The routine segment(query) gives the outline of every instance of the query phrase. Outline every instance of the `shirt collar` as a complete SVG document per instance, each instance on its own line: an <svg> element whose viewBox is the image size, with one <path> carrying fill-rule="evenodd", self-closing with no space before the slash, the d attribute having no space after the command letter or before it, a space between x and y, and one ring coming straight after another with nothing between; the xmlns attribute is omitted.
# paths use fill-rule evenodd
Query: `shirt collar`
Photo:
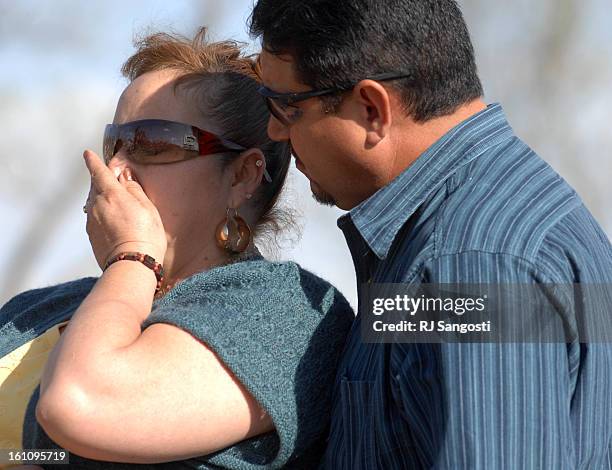
<svg viewBox="0 0 612 470"><path fill-rule="evenodd" d="M386 257L397 234L404 224L433 192L460 168L476 158L492 147L512 137L513 133L500 104L493 104L453 128L416 159L412 164L390 183L354 208L347 214L338 219L338 226L344 231L347 223L352 222L372 251L382 260Z"/></svg>

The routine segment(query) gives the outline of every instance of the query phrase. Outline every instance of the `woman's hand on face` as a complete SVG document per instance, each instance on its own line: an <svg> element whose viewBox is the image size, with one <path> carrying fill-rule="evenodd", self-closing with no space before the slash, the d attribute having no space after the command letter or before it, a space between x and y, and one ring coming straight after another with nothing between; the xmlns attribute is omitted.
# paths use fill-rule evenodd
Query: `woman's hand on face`
<svg viewBox="0 0 612 470"><path fill-rule="evenodd" d="M156 208L146 195L140 185L134 178L130 169L126 167L118 177L102 161L94 152L86 150L83 155L91 177L91 187L86 206L87 210L87 231L97 262L102 269L111 257L119 253L129 251L141 252L152 256L157 262L162 263L167 249L167 240L160 216Z"/></svg>

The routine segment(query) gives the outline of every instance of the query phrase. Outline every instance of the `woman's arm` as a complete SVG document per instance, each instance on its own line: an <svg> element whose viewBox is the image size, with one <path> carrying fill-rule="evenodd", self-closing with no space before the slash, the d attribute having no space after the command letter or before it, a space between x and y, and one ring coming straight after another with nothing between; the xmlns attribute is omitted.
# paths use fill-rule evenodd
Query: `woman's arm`
<svg viewBox="0 0 612 470"><path fill-rule="evenodd" d="M62 447L84 457L100 460L147 463L184 459L213 452L249 437L271 430L271 420L210 349L188 333L171 325L154 324L140 334L140 324L146 315L135 295L141 287L141 279L151 277L150 291L154 289L155 277L138 263L124 261L109 268L72 319L48 363L41 385L41 393L36 416L49 436Z"/></svg>
<svg viewBox="0 0 612 470"><path fill-rule="evenodd" d="M41 381L41 393L36 412L38 421L50 437L61 446L85 458L136 463L151 463L184 459L213 452L247 438L273 429L271 419L210 349L188 333L171 325L154 324L141 333L140 323L150 314L156 282L153 272L140 263L132 261L119 261L107 269L71 320L50 357ZM114 198L127 198L140 187L125 188L127 181L118 182L107 168L99 162L88 161L96 190L111 205Z"/></svg>

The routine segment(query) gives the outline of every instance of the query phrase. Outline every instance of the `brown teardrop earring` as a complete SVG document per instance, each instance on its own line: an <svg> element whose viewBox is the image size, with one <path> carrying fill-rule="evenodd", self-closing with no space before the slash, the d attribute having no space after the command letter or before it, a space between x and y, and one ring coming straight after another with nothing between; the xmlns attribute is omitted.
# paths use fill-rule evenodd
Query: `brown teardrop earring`
<svg viewBox="0 0 612 470"><path fill-rule="evenodd" d="M216 238L218 246L234 254L241 253L247 249L251 242L251 230L247 223L243 218L239 216L237 209L228 207L225 219L217 226L216 233Z"/></svg>

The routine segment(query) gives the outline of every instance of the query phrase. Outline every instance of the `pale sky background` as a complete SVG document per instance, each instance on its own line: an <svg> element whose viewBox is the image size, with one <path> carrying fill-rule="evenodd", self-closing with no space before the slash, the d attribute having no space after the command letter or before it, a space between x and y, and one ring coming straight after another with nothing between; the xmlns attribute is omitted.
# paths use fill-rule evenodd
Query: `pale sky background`
<svg viewBox="0 0 612 470"><path fill-rule="evenodd" d="M132 37L148 30L170 30L189 35L200 25L209 26L212 39L234 38L250 43L245 27L253 0L209 1L157 1L0 0L0 219L3 223L0 242L0 305L20 291L99 273L84 229L85 217L81 210L90 183L80 155L85 147L100 151L104 124L112 120L115 104L126 83L119 71L121 64L133 52ZM513 1L510 5L486 0L463 0L462 4L472 34L487 102L501 101L517 134L521 137L574 186L610 237L612 230L612 183L612 130L612 9L609 0L565 0ZM287 201L303 213L301 240L293 244L286 242L278 255L282 259L293 259L336 284L356 306L356 290L352 261L336 222L342 211L317 206L310 196L306 179L292 168Z"/></svg>

